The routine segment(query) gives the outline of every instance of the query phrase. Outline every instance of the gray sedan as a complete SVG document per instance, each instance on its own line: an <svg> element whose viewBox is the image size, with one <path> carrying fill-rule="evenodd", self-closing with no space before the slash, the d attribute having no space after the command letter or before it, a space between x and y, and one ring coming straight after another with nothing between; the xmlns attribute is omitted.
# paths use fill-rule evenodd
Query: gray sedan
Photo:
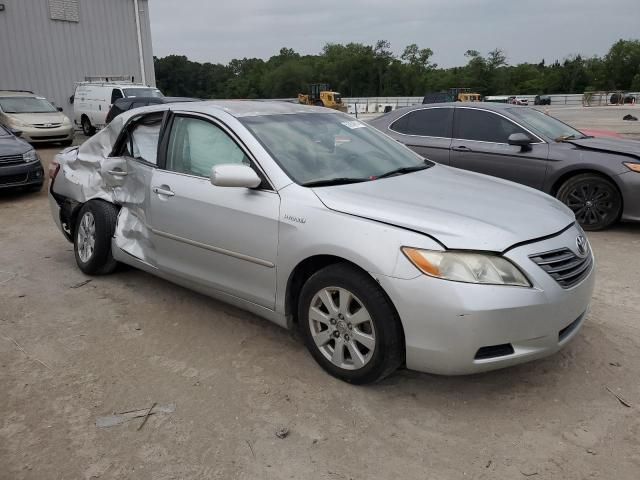
<svg viewBox="0 0 640 480"><path fill-rule="evenodd" d="M503 178L541 190L559 199L573 210L580 224L587 230L602 230L618 220L640 222L640 141L597 138L590 137L550 116L531 108L500 104L446 104L422 105L394 111L371 121L370 124L408 146L421 155L442 164Z"/></svg>
<svg viewBox="0 0 640 480"><path fill-rule="evenodd" d="M88 275L108 274L121 262L243 308L288 328L299 328L312 357L328 372L348 382L365 383L379 380L402 365L415 370L445 374L464 374L495 369L543 357L558 351L576 335L585 320L595 280L593 254L571 211L554 198L511 182L435 164L357 120L334 110L275 102L228 101L162 105L126 112L81 146L58 154L49 195L54 221L73 246L78 267Z"/></svg>

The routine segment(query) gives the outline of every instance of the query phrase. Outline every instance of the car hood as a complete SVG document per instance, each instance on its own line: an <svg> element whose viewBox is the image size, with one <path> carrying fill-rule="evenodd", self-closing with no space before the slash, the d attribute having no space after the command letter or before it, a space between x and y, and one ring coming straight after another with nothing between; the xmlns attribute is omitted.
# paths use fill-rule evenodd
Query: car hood
<svg viewBox="0 0 640 480"><path fill-rule="evenodd" d="M28 143L12 135L0 135L0 157L4 156L17 155L25 153L32 148Z"/></svg>
<svg viewBox="0 0 640 480"><path fill-rule="evenodd" d="M567 142L581 149L584 149L609 153L613 153L628 156L637 160L640 160L640 142L633 140L613 138L585 138L587 139L569 140Z"/></svg>
<svg viewBox="0 0 640 480"><path fill-rule="evenodd" d="M63 123L66 117L63 113L55 111L57 112L37 113L17 113L5 114L10 119L14 119L27 124L31 125L35 124L50 123Z"/></svg>
<svg viewBox="0 0 640 480"><path fill-rule="evenodd" d="M329 209L394 225L423 233L435 238L448 249L469 249L501 252L518 243L554 234L562 230L575 221L573 212L554 198L536 190L504 180L440 165L428 169L414 173L366 182L337 186L315 188L314 192Z"/></svg>

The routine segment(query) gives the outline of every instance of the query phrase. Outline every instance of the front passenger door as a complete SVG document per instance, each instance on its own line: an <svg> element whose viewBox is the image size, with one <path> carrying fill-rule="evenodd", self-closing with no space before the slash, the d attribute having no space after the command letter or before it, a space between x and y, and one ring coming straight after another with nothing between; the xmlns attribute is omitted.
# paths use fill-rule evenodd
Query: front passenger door
<svg viewBox="0 0 640 480"><path fill-rule="evenodd" d="M164 157L164 167L155 171L152 178L151 221L160 269L167 273L272 309L275 305L276 267L280 197L267 182L255 189L213 186L210 182L211 169L217 164L244 163L259 171L246 149L240 146L232 132L209 117L178 114L173 118Z"/></svg>
<svg viewBox="0 0 640 480"><path fill-rule="evenodd" d="M451 145L450 166L477 172L513 181L538 189L543 187L547 169L549 149L547 144L507 118L494 112L482 109L469 107L455 107L453 137ZM531 138L532 142L528 150L508 144L508 137L513 133L523 133Z"/></svg>

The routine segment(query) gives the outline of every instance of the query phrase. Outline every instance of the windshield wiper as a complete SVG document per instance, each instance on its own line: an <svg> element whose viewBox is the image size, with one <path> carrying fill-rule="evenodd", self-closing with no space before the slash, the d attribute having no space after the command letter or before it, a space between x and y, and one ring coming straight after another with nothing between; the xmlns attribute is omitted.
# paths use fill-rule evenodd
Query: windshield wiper
<svg viewBox="0 0 640 480"><path fill-rule="evenodd" d="M304 183L300 185L307 187L315 187L337 185L341 185L345 184L365 182L371 180L368 178L361 178L341 177L337 177L337 178L317 180Z"/></svg>
<svg viewBox="0 0 640 480"><path fill-rule="evenodd" d="M433 166L425 160L424 163L419 165L403 167L392 170L383 174L377 176L376 178L383 178L399 174L404 174L413 172L426 169Z"/></svg>

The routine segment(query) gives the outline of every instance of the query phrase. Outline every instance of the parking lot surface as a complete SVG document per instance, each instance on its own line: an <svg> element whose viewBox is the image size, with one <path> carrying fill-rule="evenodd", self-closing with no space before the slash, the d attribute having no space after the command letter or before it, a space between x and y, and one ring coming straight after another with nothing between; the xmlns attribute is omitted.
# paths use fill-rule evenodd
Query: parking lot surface
<svg viewBox="0 0 640 480"><path fill-rule="evenodd" d="M16 193L0 195L0 479L333 479L588 479L637 479L640 466L640 225L620 225L609 231L588 234L597 258L597 285L590 314L582 331L569 346L554 357L513 368L475 376L444 377L401 371L379 384L365 387L350 386L327 375L316 365L296 335L242 311L135 270L123 268L111 276L88 278L76 268L72 247L54 227L44 191L36 194ZM95 424L103 416L135 410L146 411L155 403L166 410L106 428ZM39 148L43 161L49 162L57 148Z"/></svg>

